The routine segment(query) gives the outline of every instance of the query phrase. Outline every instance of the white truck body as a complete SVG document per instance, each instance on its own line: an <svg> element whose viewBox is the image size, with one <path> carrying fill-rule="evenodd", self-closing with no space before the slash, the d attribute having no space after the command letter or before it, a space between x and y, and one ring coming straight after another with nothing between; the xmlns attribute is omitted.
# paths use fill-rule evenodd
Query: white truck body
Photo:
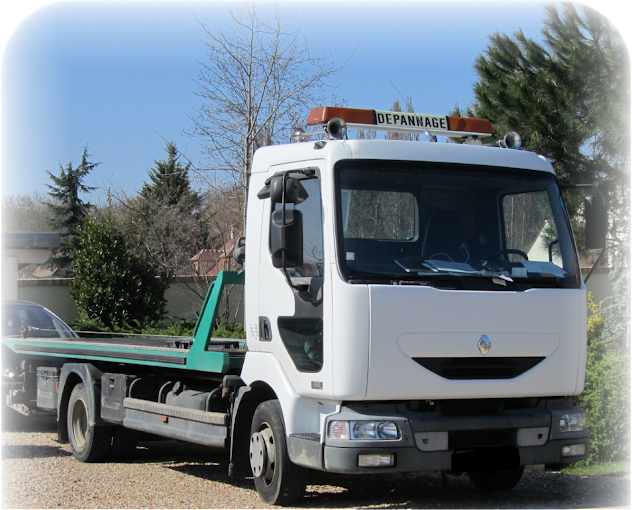
<svg viewBox="0 0 632 510"><path fill-rule="evenodd" d="M46 338L39 326L25 323L20 335L3 336L3 388L7 405L27 414L34 408L57 412L59 441L69 441L75 458L84 462L124 459L133 454L140 432L229 450L231 476L251 476L263 501L273 504L290 504L305 491L308 469L357 474L369 474L425 471L466 472L476 487L506 490L518 484L525 465L562 464L587 458L590 442L584 411L573 406L571 397L583 391L587 340L586 294L570 224L552 166L546 159L530 152L481 145L477 137L492 134L491 123L483 120L323 107L311 111L307 124L324 126L329 139L261 148L255 153L249 183L245 245L240 239L234 257L246 271L222 271L211 285L191 339ZM224 289L244 284L246 340L214 338ZM470 136L465 144L383 140L347 140L341 115L360 128L395 130L432 140L433 135ZM603 243L605 211L589 200L585 203L587 245ZM505 147L517 146L517 134L504 139Z"/></svg>

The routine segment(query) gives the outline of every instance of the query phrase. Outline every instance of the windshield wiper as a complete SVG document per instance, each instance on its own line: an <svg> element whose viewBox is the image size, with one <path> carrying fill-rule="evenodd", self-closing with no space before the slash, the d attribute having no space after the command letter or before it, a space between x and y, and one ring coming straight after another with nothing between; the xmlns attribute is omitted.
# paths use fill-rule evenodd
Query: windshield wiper
<svg viewBox="0 0 632 510"><path fill-rule="evenodd" d="M405 285L428 286L439 288L451 289L462 288L462 284L454 285L455 282L460 282L462 275L432 272L433 273L415 274L395 274L373 275L355 275L349 276L348 281L355 284L374 284L397 285Z"/></svg>
<svg viewBox="0 0 632 510"><path fill-rule="evenodd" d="M380 284L391 284L392 279L398 277L395 275L385 275L352 275L347 278L350 283L363 284L371 284L375 283Z"/></svg>
<svg viewBox="0 0 632 510"><path fill-rule="evenodd" d="M563 279L558 277L513 277L511 281L503 279L505 285L494 283L498 273L490 274L471 274L440 272L429 272L425 273L392 274L374 275L352 275L347 278L348 282L354 284L363 284L423 286L446 290L496 290L521 291L533 288L560 288L564 287Z"/></svg>

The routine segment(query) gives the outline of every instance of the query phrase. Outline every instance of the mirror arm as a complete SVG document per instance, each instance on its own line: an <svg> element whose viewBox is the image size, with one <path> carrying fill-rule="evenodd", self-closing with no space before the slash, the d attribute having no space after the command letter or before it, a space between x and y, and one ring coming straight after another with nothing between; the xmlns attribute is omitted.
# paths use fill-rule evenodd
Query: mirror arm
<svg viewBox="0 0 632 510"><path fill-rule="evenodd" d="M598 265L606 251L606 247L604 245L604 247L601 251L597 259L586 276L584 280L584 284L587 284L586 283Z"/></svg>
<svg viewBox="0 0 632 510"><path fill-rule="evenodd" d="M560 186L560 190L587 187L593 188L602 199L604 204L606 203L605 197L604 196L599 189L595 184L568 184L570 185L566 185Z"/></svg>
<svg viewBox="0 0 632 510"><path fill-rule="evenodd" d="M283 181L282 188L282 224L285 228L286 222L286 183L290 172L285 172L282 177ZM289 286L296 291L299 291L299 289L292 281L287 269L286 262L286 255L284 250L282 257L282 271L284 275Z"/></svg>
<svg viewBox="0 0 632 510"><path fill-rule="evenodd" d="M552 262L553 253L552 255L553 246L556 244L559 244L559 239L555 239L555 240L550 243L549 242L548 249L549 262Z"/></svg>
<svg viewBox="0 0 632 510"><path fill-rule="evenodd" d="M297 291L300 289L291 281L291 278L285 266L285 255L283 255L284 266L282 269L282 271L284 275L289 286Z"/></svg>

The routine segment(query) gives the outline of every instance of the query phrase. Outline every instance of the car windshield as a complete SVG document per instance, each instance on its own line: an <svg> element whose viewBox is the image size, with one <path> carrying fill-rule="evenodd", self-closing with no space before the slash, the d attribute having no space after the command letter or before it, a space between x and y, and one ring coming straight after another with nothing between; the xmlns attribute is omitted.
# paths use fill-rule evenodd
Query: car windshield
<svg viewBox="0 0 632 510"><path fill-rule="evenodd" d="M22 329L26 328L26 335L30 338L73 338L77 336L65 323L42 307L36 305L25 303L2 303L2 328L1 335L4 337L19 337L23 336Z"/></svg>
<svg viewBox="0 0 632 510"><path fill-rule="evenodd" d="M521 289L540 286L579 287L576 253L566 213L555 177L545 172L456 164L350 160L338 162L335 171L336 183L338 254L341 272L347 281L433 284L439 281L462 282L452 287L477 289L492 288Z"/></svg>

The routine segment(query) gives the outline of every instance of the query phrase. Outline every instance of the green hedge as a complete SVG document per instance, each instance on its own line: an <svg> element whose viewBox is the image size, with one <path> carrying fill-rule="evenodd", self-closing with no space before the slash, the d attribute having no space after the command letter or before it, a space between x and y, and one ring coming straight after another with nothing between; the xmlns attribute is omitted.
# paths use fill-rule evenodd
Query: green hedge
<svg viewBox="0 0 632 510"><path fill-rule="evenodd" d="M219 318L217 321L217 324L212 333L212 336L216 338L242 339L246 339L245 331L243 327L240 323L234 322L229 321L223 318Z"/></svg>
<svg viewBox="0 0 632 510"><path fill-rule="evenodd" d="M168 325L163 325L155 321L148 324L143 324L136 322L134 326L130 325L126 327L112 326L114 327L105 327L99 319L88 319L78 318L72 323L72 328L79 333L80 337L94 338L110 336L113 337L130 335L147 336L167 336L188 337L192 336L195 325L195 321L189 321L173 322Z"/></svg>
<svg viewBox="0 0 632 510"><path fill-rule="evenodd" d="M588 325L588 345L585 388L582 394L574 398L574 404L587 410L587 425L591 431L591 445L589 458L580 464L588 465L600 462L623 461L630 459L630 355L617 350L602 338L603 332L603 314L600 305L596 305L589 295L589 310L591 314Z"/></svg>

